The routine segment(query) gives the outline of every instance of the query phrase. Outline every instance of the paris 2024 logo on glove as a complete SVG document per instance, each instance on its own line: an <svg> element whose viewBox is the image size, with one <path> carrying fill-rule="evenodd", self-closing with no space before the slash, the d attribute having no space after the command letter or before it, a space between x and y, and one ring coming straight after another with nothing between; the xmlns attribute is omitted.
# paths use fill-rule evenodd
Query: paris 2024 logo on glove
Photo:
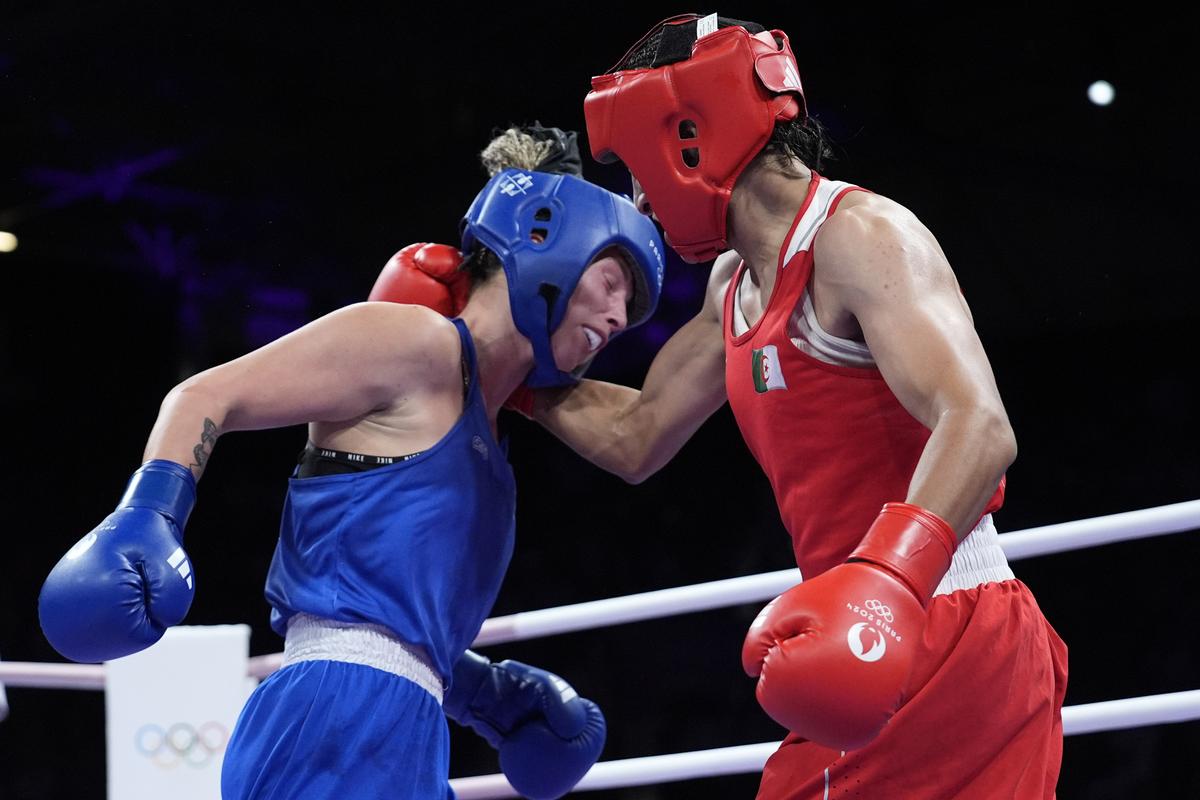
<svg viewBox="0 0 1200 800"><path fill-rule="evenodd" d="M889 637L897 643L902 641L901 635L893 629L894 615L889 607L877 600L871 599L860 605L847 602L847 609L865 620L852 625L847 632L847 643L852 654L860 660L869 663L878 661L884 657Z"/></svg>

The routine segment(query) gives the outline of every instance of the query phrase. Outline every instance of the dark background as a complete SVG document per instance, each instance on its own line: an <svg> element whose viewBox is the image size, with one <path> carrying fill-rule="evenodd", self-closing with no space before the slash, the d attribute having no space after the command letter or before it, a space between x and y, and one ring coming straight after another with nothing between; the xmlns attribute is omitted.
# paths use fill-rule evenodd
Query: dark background
<svg viewBox="0 0 1200 800"><path fill-rule="evenodd" d="M485 178L474 157L497 125L535 120L581 130L588 77L607 68L649 25L679 8L548 5L469 12L454 4L427 11L285 7L249 11L234 4L4 2L0 4L0 229L18 234L21 248L0 258L0 361L7 537L0 558L0 649L6 660L59 661L36 626L36 590L61 553L109 512L140 456L160 399L181 377L233 357L366 294L383 262L409 241L455 241L458 218ZM1195 44L1174 39L1183 22L1142 3L1111 14L1054 12L1021 2L982 12L912 2L890 6L747 3L719 10L789 31L813 110L841 145L829 176L862 184L910 206L938 236L971 303L1021 445L998 526L1009 530L1200 498L1196 364ZM520 487L517 548L496 615L785 568L791 555L765 479L749 456L726 408L662 472L635 488L589 466L523 419L511 423L513 461ZM605 760L766 741L783 735L759 710L739 665L739 643L756 605L488 648L559 672L603 706L610 726ZM1190 533L1026 561L1016 566L1071 649L1069 704L1200 688L1200 651L1195 638L1197 537ZM279 651L261 594L287 477L305 434L296 429L225 436L205 477L187 538L200 587L188 623L250 623L253 654ZM0 725L0 798L101 798L104 792L102 693L10 689L11 718ZM1060 798L1200 797L1200 724L1191 723L1067 738ZM705 270L671 261L659 316L603 353L591 375L637 385L660 341L698 309ZM753 797L755 775L597 793L596 798ZM455 729L453 775L495 772L494 754L470 733ZM1103 109L1086 101L1086 85L1101 77L1116 85L1116 103ZM622 190L623 172L584 161L588 177Z"/></svg>

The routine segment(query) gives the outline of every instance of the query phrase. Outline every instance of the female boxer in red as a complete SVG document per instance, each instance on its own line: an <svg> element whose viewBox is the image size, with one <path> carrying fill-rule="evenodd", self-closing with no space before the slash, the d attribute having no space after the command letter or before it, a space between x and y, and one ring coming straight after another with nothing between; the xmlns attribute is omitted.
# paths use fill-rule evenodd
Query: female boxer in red
<svg viewBox="0 0 1200 800"><path fill-rule="evenodd" d="M849 798L1049 798L1054 793L1061 757L1061 708L1066 682L1066 649L1005 560L990 516L1003 502L1005 471L1017 454L1015 440L990 367L951 267L933 235L909 210L889 199L818 174L827 150L818 125L807 117L797 64L785 33L726 18L685 15L654 27L610 72L595 78L584 105L593 156L625 163L635 178L635 202L662 223L670 245L691 263L714 259L704 308L658 352L641 391L590 381L560 392L536 392L531 414L583 456L635 483L667 463L704 420L728 400L746 441L771 483L805 581L764 608L745 639L742 656L764 710L792 732L766 765L758 796L764 800Z"/></svg>

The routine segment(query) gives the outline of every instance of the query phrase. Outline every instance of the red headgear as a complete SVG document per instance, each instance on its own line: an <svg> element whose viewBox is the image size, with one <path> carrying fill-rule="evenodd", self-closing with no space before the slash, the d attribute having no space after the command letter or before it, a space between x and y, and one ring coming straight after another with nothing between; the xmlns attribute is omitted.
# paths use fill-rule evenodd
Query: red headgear
<svg viewBox="0 0 1200 800"><path fill-rule="evenodd" d="M726 249L726 216L734 182L771 137L776 122L805 117L804 99L798 69L787 37L781 30L766 31L755 24L719 19L730 26L718 29L718 17L691 14L665 20L649 32L606 74L592 78L592 90L585 100L585 114L592 155L601 162L624 161L644 190L673 247L688 262L708 261ZM623 68L630 58L658 33L657 50L644 68Z"/></svg>

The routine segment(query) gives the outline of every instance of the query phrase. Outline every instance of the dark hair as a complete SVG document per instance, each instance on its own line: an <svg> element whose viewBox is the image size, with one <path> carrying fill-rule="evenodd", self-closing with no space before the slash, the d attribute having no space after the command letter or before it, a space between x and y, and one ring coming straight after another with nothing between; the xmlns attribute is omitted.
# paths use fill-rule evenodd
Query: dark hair
<svg viewBox="0 0 1200 800"><path fill-rule="evenodd" d="M468 274L472 286L478 286L501 269L503 265L499 257L491 250L479 243L464 259L457 269Z"/></svg>
<svg viewBox="0 0 1200 800"><path fill-rule="evenodd" d="M836 160L830 137L817 118L811 116L806 118L777 123L768 141L756 157L756 161L770 161L771 165L787 172L791 172L789 161L793 158L802 162L811 169L819 172L823 171L827 162Z"/></svg>

